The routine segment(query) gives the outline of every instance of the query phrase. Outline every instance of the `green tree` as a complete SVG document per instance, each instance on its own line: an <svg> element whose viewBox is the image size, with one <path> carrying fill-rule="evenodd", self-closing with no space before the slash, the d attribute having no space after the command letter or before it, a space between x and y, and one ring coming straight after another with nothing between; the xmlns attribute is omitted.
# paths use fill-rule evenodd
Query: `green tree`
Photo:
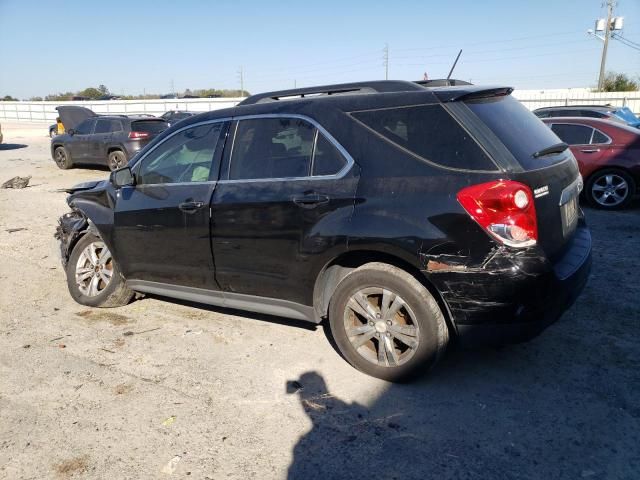
<svg viewBox="0 0 640 480"><path fill-rule="evenodd" d="M2 101L18 101L18 99L11 96L11 95L7 95L1 98Z"/></svg>
<svg viewBox="0 0 640 480"><path fill-rule="evenodd" d="M31 97L30 96L29 101L42 101L43 99L42 97L38 96L33 96L35 97Z"/></svg>
<svg viewBox="0 0 640 480"><path fill-rule="evenodd" d="M639 83L633 80L623 73L608 72L605 78L602 91L609 92L635 91L639 91Z"/></svg>
<svg viewBox="0 0 640 480"><path fill-rule="evenodd" d="M103 96L103 94L100 90L93 87L89 87L78 93L78 96L88 97L90 99L97 99Z"/></svg>
<svg viewBox="0 0 640 480"><path fill-rule="evenodd" d="M105 96L110 94L109 90L105 85L101 84L98 88L98 91L100 91L101 95Z"/></svg>

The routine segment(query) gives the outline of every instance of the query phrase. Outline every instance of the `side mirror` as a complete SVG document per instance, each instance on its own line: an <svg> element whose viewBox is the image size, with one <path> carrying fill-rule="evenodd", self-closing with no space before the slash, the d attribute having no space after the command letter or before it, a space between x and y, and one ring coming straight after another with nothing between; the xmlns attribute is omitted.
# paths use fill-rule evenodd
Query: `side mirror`
<svg viewBox="0 0 640 480"><path fill-rule="evenodd" d="M72 136L76 134L77 133L75 129L70 129L66 131L68 132L67 133Z"/></svg>
<svg viewBox="0 0 640 480"><path fill-rule="evenodd" d="M126 186L131 186L135 185L135 178L132 172L130 167L127 166L114 171L110 175L110 181L115 188L118 188Z"/></svg>

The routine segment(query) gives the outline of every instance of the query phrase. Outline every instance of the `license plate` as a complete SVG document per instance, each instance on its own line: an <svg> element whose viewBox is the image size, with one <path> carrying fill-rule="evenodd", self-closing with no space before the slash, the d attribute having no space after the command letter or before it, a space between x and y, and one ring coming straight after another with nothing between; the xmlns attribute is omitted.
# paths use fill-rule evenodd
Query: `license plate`
<svg viewBox="0 0 640 480"><path fill-rule="evenodd" d="M563 227L563 234L565 237L571 234L575 229L577 223L578 217L578 195L574 194L566 203L561 206L561 212Z"/></svg>

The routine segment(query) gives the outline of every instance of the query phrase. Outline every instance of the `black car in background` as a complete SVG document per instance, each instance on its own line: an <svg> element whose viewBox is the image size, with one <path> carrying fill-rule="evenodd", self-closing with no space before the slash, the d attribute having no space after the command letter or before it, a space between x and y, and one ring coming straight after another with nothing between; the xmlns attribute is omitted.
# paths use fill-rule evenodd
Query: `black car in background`
<svg viewBox="0 0 640 480"><path fill-rule="evenodd" d="M161 115L160 118L164 119L167 122L169 126L171 126L184 119L197 115L197 113L193 112L173 110L170 110Z"/></svg>
<svg viewBox="0 0 640 480"><path fill-rule="evenodd" d="M51 150L52 156L58 167L62 169L67 169L77 164L94 164L105 165L114 170L127 164L132 157L154 138L168 128L168 123L159 118L144 116L131 116L117 115L109 116L97 115L92 111L83 107L71 106L56 107L66 131L61 135L54 136L51 141Z"/></svg>
<svg viewBox="0 0 640 480"><path fill-rule="evenodd" d="M452 341L473 344L516 342L531 338L560 317L581 291L590 272L591 238L577 200L583 183L575 159L567 145L511 95L512 88L465 86L429 88L411 82L379 81L275 92L250 97L236 107L204 113L172 126L147 147L127 166L112 173L109 181L86 183L68 190L70 211L61 218L58 231L69 291L77 302L97 308L125 305L139 292L315 322L326 321L340 353L355 367L374 376L396 381L434 365Z"/></svg>
<svg viewBox="0 0 640 480"><path fill-rule="evenodd" d="M598 105L574 105L570 106L560 106L539 108L532 112L539 118L576 117L587 117L604 119L628 125L636 128L640 128L640 119L633 113L629 107L617 107L609 105L600 106Z"/></svg>

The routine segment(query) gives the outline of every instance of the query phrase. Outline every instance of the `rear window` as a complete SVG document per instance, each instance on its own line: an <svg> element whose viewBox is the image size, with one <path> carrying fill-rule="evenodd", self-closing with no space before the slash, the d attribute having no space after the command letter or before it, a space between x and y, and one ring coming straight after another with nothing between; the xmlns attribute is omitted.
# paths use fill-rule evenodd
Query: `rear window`
<svg viewBox="0 0 640 480"><path fill-rule="evenodd" d="M138 121L132 122L131 127L132 131L147 132L152 134L156 134L160 133L168 128L167 122L160 120L144 120L142 121Z"/></svg>
<svg viewBox="0 0 640 480"><path fill-rule="evenodd" d="M357 112L351 115L395 144L412 153L433 163L450 168L470 170L482 170L493 171L497 170L496 166L474 140L450 115L441 105L423 105L408 107Z"/></svg>
<svg viewBox="0 0 640 480"><path fill-rule="evenodd" d="M472 110L509 150L519 162L524 169L529 170L543 168L563 160L565 156L553 155L546 155L534 159L533 154L543 149L559 143L559 139L548 127L517 100L510 96L495 97L479 99L466 102L467 106Z"/></svg>

